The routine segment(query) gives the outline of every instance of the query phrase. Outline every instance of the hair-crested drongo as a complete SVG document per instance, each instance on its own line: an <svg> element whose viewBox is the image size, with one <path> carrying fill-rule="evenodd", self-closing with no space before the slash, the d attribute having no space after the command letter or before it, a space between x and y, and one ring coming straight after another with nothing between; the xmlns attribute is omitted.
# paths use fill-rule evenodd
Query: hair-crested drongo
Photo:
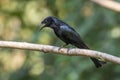
<svg viewBox="0 0 120 80"><path fill-rule="evenodd" d="M42 27L41 27L40 31L41 30L46 27L52 28L54 31L57 37L59 38L66 43L66 45L70 44L76 46L77 48L84 49L89 49L87 45L82 41L80 35L71 27L67 24L61 20L58 19L58 18L51 16L46 18L40 23ZM104 63L105 65L105 62L103 61L97 60L99 59L93 58L91 56L91 59L94 63L97 68L101 67Z"/></svg>

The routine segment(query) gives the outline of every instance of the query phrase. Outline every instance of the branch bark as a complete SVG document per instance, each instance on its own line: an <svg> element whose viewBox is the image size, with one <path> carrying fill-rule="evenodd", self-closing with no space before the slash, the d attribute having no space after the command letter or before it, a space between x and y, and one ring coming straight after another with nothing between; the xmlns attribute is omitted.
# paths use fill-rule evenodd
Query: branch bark
<svg viewBox="0 0 120 80"><path fill-rule="evenodd" d="M92 50L80 49L76 48L72 49L62 48L60 50L60 47L46 45L42 45L29 43L23 42L19 42L5 41L0 41L0 48L6 48L21 49L26 50L41 51L46 53L57 54L65 55L72 56L86 56L98 58L102 59L106 61L112 62L118 64L120 64L120 58L109 54L97 51Z"/></svg>
<svg viewBox="0 0 120 80"><path fill-rule="evenodd" d="M93 2L98 4L102 6L110 9L115 11L120 12L120 3L117 2L112 0L90 0Z"/></svg>

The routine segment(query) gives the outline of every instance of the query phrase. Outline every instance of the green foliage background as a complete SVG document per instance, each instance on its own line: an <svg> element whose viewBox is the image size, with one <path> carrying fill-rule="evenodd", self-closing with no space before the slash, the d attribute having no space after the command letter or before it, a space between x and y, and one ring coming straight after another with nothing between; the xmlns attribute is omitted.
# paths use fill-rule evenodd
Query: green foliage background
<svg viewBox="0 0 120 80"><path fill-rule="evenodd" d="M108 53L110 53L113 55L120 56L120 14L114 11L107 9L96 4L88 0L0 0L0 39L2 40L13 41L28 42L39 44L43 44L59 46L63 45L64 43L57 38L54 33L51 29L47 28L39 32L37 26L45 17L50 16L55 16L59 18L70 25L71 26L79 33L85 42L91 49L100 51ZM102 67L103 68L96 69L94 65L89 59L88 57L84 57L80 56L79 57L73 56L69 56L57 55L49 54L36 51L22 50L14 49L0 48L0 80L119 80L120 78L120 65L112 64L114 63L109 63ZM71 45L67 47L73 47Z"/></svg>

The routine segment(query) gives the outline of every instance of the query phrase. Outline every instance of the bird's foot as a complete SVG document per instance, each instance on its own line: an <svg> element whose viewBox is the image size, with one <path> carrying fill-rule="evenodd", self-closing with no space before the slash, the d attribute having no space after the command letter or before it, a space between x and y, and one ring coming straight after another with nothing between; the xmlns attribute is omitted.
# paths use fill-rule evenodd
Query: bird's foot
<svg viewBox="0 0 120 80"><path fill-rule="evenodd" d="M67 51L68 54L70 49L70 48L68 48Z"/></svg>
<svg viewBox="0 0 120 80"><path fill-rule="evenodd" d="M63 48L69 44L66 44L62 46L57 50L59 50Z"/></svg>
<svg viewBox="0 0 120 80"><path fill-rule="evenodd" d="M62 48L61 46L58 50L58 51L62 49Z"/></svg>

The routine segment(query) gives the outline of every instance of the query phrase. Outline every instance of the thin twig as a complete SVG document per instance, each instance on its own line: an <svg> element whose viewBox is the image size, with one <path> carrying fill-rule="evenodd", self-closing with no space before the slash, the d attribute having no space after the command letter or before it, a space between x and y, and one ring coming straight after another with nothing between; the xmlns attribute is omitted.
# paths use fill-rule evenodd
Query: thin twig
<svg viewBox="0 0 120 80"><path fill-rule="evenodd" d="M62 48L60 50L60 47L46 45L42 45L29 43L23 42L19 42L5 41L0 41L0 48L6 48L21 49L27 50L40 51L49 53L53 54L51 53L56 54L66 55L73 56L87 56L91 57L100 58L106 61L112 62L118 64L120 64L120 58L118 57L116 57L112 55L105 53L97 51L92 50L80 49L76 48L72 49Z"/></svg>

